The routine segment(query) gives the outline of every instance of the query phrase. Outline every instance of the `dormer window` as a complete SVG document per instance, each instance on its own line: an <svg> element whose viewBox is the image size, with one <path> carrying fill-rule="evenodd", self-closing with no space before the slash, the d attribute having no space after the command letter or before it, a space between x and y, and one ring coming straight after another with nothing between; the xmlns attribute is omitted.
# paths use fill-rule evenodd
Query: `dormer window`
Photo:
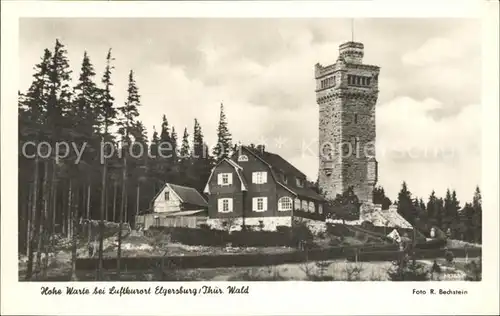
<svg viewBox="0 0 500 316"><path fill-rule="evenodd" d="M283 181L286 185L288 183L288 179L286 175L283 175Z"/></svg>
<svg viewBox="0 0 500 316"><path fill-rule="evenodd" d="M238 158L238 162L244 162L248 161L248 156L246 155L240 155Z"/></svg>
<svg viewBox="0 0 500 316"><path fill-rule="evenodd" d="M297 178L296 179L296 186L299 187L303 187L304 183L303 184L303 179Z"/></svg>

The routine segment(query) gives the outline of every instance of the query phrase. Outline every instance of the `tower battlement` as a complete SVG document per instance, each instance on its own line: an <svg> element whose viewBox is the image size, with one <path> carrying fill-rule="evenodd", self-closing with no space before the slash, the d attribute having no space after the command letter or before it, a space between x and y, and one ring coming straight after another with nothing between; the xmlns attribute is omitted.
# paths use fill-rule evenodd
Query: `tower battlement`
<svg viewBox="0 0 500 316"><path fill-rule="evenodd" d="M319 107L319 185L329 198L335 198L337 194L343 193L349 186L353 186L356 194L362 202L371 202L373 189L377 181L377 162L375 156L375 141L376 137L375 114L375 107L378 96L378 77L380 69L378 66L363 64L364 47L362 43L350 41L339 45L339 55L336 63L326 66L315 64L316 94L316 101Z"/></svg>
<svg viewBox="0 0 500 316"><path fill-rule="evenodd" d="M340 58L344 59L346 63L361 64L364 56L364 46L362 43L356 42L350 41L352 42L347 42L340 45L339 48L339 58Z"/></svg>

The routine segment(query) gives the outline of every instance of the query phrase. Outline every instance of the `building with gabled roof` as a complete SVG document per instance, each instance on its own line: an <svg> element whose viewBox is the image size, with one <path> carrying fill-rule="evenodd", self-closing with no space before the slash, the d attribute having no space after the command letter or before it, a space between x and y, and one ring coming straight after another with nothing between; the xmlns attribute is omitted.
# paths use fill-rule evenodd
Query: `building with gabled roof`
<svg viewBox="0 0 500 316"><path fill-rule="evenodd" d="M208 196L208 223L215 228L222 228L231 225L238 230L242 225L258 227L265 230L275 230L277 226L291 226L293 216L320 220L324 220L323 208L325 199L311 187L305 175L282 157L274 153L266 152L263 146L256 148L245 146L239 146L232 156L221 160L213 169L205 187L204 193Z"/></svg>

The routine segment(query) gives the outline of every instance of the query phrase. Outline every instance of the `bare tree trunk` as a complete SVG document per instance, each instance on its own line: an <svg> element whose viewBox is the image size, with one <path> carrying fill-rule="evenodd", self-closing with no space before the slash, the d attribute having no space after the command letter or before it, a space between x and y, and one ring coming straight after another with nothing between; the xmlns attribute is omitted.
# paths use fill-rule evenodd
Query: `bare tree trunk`
<svg viewBox="0 0 500 316"><path fill-rule="evenodd" d="M138 182L136 192L136 219L139 214L140 206L140 185Z"/></svg>
<svg viewBox="0 0 500 316"><path fill-rule="evenodd" d="M113 186L114 186L113 201L113 222L116 222L116 208L117 192L117 186L118 188L116 181L114 181Z"/></svg>
<svg viewBox="0 0 500 316"><path fill-rule="evenodd" d="M43 211L40 212L39 228L38 241L37 252L37 256L36 261L37 271L41 271L42 267L42 262L41 255L44 250L44 243L46 239L46 232L47 228L46 226L47 222L48 204L48 163L46 159L43 164L44 164L44 178L42 186L43 194Z"/></svg>
<svg viewBox="0 0 500 316"><path fill-rule="evenodd" d="M30 252L31 247L30 246L31 232L32 212L31 213L32 205L32 192L33 188L32 184L29 184L28 191L28 198L26 214L27 218L26 223L26 255L28 256Z"/></svg>
<svg viewBox="0 0 500 316"><path fill-rule="evenodd" d="M107 167L107 163L104 159L102 178L101 204L100 220L99 225L99 239L98 258L99 262L98 269L98 280L103 280L103 247L104 225L104 215L106 207L106 193Z"/></svg>
<svg viewBox="0 0 500 316"><path fill-rule="evenodd" d="M72 194L73 196L72 187L72 183L70 180L69 196L69 200L68 204L70 207L71 213L70 211L71 217L72 227L71 232L72 230L72 245L71 268L71 281L77 281L76 270L77 248L77 239L78 235L77 231L78 219L78 212L79 190L77 185L75 195L75 199L76 203L72 203Z"/></svg>
<svg viewBox="0 0 500 316"><path fill-rule="evenodd" d="M92 228L90 216L90 210L91 192L91 184L89 183L87 187L87 191L86 208L86 216L88 223L87 222L88 228L88 238L89 244L91 241L91 228Z"/></svg>
<svg viewBox="0 0 500 316"><path fill-rule="evenodd" d="M52 225L51 223L52 229L52 235L56 234L56 230L57 208L57 188L58 184L55 178L55 169L54 167L52 174L52 186L51 190L52 196Z"/></svg>
<svg viewBox="0 0 500 316"><path fill-rule="evenodd" d="M28 251L28 260L26 276L26 280L30 280L32 276L33 268L33 256L34 258L33 250L36 232L38 225L36 220L37 216L37 209L39 173L39 166L38 155L36 155L35 159L33 187L33 193L31 201L31 219L29 228Z"/></svg>
<svg viewBox="0 0 500 316"><path fill-rule="evenodd" d="M108 207L109 201L108 197L109 193L109 185L106 185L105 190L105 221L108 221L109 219L109 212Z"/></svg>
<svg viewBox="0 0 500 316"><path fill-rule="evenodd" d="M69 188L68 199L66 217L67 215L66 221L67 219L67 239L72 238L73 234L73 215L74 217L72 206L72 184L73 184L71 179L69 179Z"/></svg>
<svg viewBox="0 0 500 316"><path fill-rule="evenodd" d="M119 226L118 239L117 260L117 272L118 280L120 279L121 271L121 253L122 235L122 231L123 215L126 211L127 203L126 199L127 195L127 158L125 153L124 158L124 163L122 177L123 181L122 186L122 193L121 200L122 198L121 208L119 216Z"/></svg>
<svg viewBox="0 0 500 316"><path fill-rule="evenodd" d="M54 172L53 163L55 161L51 160L46 162L46 168L45 174L47 177L44 187L46 190L44 193L44 225L46 226L44 230L44 253L45 255L43 265L43 277L46 279L49 260L49 255L51 236L50 232L54 229L50 226L51 220L50 222L51 215L50 213L52 209L52 194L54 183L54 177L53 179Z"/></svg>

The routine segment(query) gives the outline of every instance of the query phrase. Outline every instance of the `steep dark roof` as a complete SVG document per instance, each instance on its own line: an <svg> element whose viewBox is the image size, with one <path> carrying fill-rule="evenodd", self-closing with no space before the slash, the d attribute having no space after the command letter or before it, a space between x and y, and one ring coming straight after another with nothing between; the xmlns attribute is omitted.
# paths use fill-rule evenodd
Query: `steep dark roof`
<svg viewBox="0 0 500 316"><path fill-rule="evenodd" d="M208 206L207 202L197 190L193 188L174 184L168 184L175 193L179 196L183 203L189 203L187 204L197 205L205 207Z"/></svg>
<svg viewBox="0 0 500 316"><path fill-rule="evenodd" d="M247 146L241 146L245 149L263 161L271 167L271 170L274 175L276 181L288 190L293 192L300 197L304 197L313 199L318 200L324 200L324 197L316 192L313 188L309 187L308 184L306 175L299 170L279 155L265 151L262 152L257 149L251 148ZM276 172L282 173L288 177L294 177L299 178L304 180L304 187L298 187L295 183L295 179L290 179L289 183L285 184L281 179L277 177Z"/></svg>
<svg viewBox="0 0 500 316"><path fill-rule="evenodd" d="M168 183L166 183L156 194L151 201L151 206L157 198L165 188L165 187L169 186L179 197L182 201L180 202L199 206L202 207L206 207L209 205L204 198L196 189L189 187Z"/></svg>
<svg viewBox="0 0 500 316"><path fill-rule="evenodd" d="M253 153L258 156L273 168L274 170L282 173L300 178L306 178L306 175L299 170L283 158L280 155L265 151L261 152L257 149L251 148L246 146L242 146Z"/></svg>

